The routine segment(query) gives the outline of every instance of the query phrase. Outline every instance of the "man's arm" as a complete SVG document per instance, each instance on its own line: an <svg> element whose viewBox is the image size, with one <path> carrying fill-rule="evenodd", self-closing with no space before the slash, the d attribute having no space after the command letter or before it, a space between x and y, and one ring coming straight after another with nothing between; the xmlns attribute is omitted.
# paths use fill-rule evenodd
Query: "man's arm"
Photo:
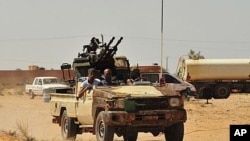
<svg viewBox="0 0 250 141"><path fill-rule="evenodd" d="M87 80L86 80L82 83L81 88L81 89L78 94L77 98L79 98L83 96L87 90L92 89L92 87L88 85Z"/></svg>
<svg viewBox="0 0 250 141"><path fill-rule="evenodd" d="M84 87L79 91L78 96L78 98L81 98L87 90L89 90L93 87L90 86L86 86L88 87Z"/></svg>

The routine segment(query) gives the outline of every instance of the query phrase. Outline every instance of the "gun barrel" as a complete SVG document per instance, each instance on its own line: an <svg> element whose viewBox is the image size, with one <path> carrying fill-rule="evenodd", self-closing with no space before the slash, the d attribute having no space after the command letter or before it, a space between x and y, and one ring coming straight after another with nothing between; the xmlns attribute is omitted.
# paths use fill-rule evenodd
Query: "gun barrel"
<svg viewBox="0 0 250 141"><path fill-rule="evenodd" d="M108 48L112 43L114 41L115 37L111 37L113 38L111 39L106 47Z"/></svg>
<svg viewBox="0 0 250 141"><path fill-rule="evenodd" d="M114 47L117 47L121 42L123 38L122 36L115 45Z"/></svg>
<svg viewBox="0 0 250 141"><path fill-rule="evenodd" d="M121 42L123 38L122 36L118 41L113 48L109 53L109 54L112 58L114 55L115 53L116 55L117 47Z"/></svg>

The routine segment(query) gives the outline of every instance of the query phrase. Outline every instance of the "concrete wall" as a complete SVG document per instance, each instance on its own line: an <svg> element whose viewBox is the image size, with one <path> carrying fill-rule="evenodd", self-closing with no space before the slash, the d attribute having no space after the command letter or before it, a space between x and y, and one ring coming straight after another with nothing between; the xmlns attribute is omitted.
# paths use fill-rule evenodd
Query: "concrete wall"
<svg viewBox="0 0 250 141"><path fill-rule="evenodd" d="M59 80L63 81L63 74L61 70L8 70L3 70L5 71L0 71L0 88L5 87L9 87L7 88L18 86L25 86L25 84L29 84L32 83L34 78L40 76L54 76L59 78ZM64 72L66 79L69 79L68 71L65 70ZM72 79L74 75L72 70L70 70L70 75Z"/></svg>

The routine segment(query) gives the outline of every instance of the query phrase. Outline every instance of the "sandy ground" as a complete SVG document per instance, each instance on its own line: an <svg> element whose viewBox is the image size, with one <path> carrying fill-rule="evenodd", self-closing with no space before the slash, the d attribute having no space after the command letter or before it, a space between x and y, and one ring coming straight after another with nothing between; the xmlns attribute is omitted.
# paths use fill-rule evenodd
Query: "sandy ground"
<svg viewBox="0 0 250 141"><path fill-rule="evenodd" d="M218 100L213 99L209 100L210 104L206 104L206 100L200 100L192 99L184 104L187 111L188 116L188 120L185 124L185 128L184 141L229 141L229 124L250 124L250 94L232 94L228 99L224 99ZM43 102L43 97L36 97L32 101L27 94L23 94L22 90L14 89L3 89L3 87L0 91L0 131L4 131L10 133L16 131L18 134L18 125L22 125L23 127L27 127L28 132L29 136L33 137L39 141L61 141L60 127L56 124L52 124L51 120L52 118L49 112L49 103ZM137 141L164 141L164 135L162 134L154 138L150 133L140 133ZM85 133L77 136L77 141L95 141L95 136L89 133ZM14 138L6 136L0 133L0 141L16 140ZM115 141L123 141L122 137L115 136Z"/></svg>

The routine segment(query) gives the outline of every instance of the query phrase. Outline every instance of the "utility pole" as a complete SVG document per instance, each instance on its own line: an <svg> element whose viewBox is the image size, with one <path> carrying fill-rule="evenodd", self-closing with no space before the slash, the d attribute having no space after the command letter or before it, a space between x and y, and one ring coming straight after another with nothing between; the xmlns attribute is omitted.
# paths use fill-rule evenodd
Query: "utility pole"
<svg viewBox="0 0 250 141"><path fill-rule="evenodd" d="M161 78L162 76L162 72L163 72L162 68L163 62L163 0L162 0L162 4L161 13L161 48L160 52L161 66Z"/></svg>
<svg viewBox="0 0 250 141"><path fill-rule="evenodd" d="M168 58L170 57L166 56L166 69L168 73Z"/></svg>

